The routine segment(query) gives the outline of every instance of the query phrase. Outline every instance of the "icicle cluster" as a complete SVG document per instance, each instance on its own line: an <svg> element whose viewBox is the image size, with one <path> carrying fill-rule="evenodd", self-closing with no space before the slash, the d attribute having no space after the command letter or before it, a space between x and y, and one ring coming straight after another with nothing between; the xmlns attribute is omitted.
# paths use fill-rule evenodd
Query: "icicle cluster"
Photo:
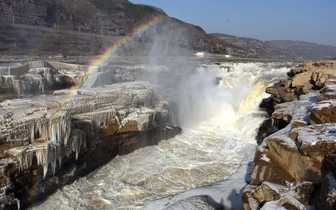
<svg viewBox="0 0 336 210"><path fill-rule="evenodd" d="M55 174L57 167L61 168L62 159L74 155L76 159L90 141L90 149L94 148L97 138L96 133L100 127L108 127L108 123L114 120L118 122L119 130L131 123L130 129L136 129L140 131L146 130L149 125L155 121L155 110L145 107L152 103L153 90L142 83L131 84L126 82L125 84L113 85L88 90L82 89L74 91L57 91L53 97L43 96L45 100L24 99L16 101L4 102L0 104L0 136L6 138L10 141L24 141L25 146L9 149L8 153L16 157L19 166L21 170L28 170L32 165L36 157L37 164L43 167L43 175L45 178L48 172ZM40 76L43 80L36 80L38 84L46 83L51 84L53 73L46 68L44 69L36 69L29 73ZM24 81L16 81L16 88L20 93L25 93ZM66 97L69 93L73 96L70 102L66 101ZM71 116L80 120L71 122ZM31 76L32 81L39 77ZM133 128L134 123L138 126Z"/></svg>
<svg viewBox="0 0 336 210"><path fill-rule="evenodd" d="M48 132L49 134L48 139L51 141L55 141L62 144L66 145L67 143L67 141L70 135L71 127L71 121L69 113L65 111L59 111L53 115L49 122L49 127Z"/></svg>
<svg viewBox="0 0 336 210"><path fill-rule="evenodd" d="M84 131L77 129L72 129L70 138L67 146L66 147L66 156L69 157L72 152L75 152L75 158L78 159L78 155L80 152L81 148L85 148L87 147L86 136L84 132Z"/></svg>

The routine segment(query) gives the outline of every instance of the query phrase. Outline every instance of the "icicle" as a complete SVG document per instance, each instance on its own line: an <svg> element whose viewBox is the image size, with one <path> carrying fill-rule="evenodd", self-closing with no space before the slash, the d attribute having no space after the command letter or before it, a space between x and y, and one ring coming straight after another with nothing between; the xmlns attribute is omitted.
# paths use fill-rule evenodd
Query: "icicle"
<svg viewBox="0 0 336 210"><path fill-rule="evenodd" d="M44 79L42 78L40 79L40 83L39 87L42 94L44 94Z"/></svg>
<svg viewBox="0 0 336 210"><path fill-rule="evenodd" d="M59 168L61 168L62 164L62 153L61 146L59 143L56 148L56 156L59 164Z"/></svg>
<svg viewBox="0 0 336 210"><path fill-rule="evenodd" d="M39 165L43 165L45 161L45 153L46 153L45 149L43 149L36 151L36 152L35 156L36 154L37 164Z"/></svg>
<svg viewBox="0 0 336 210"><path fill-rule="evenodd" d="M43 166L43 180L45 178L48 170L48 162L46 161L44 161Z"/></svg>
<svg viewBox="0 0 336 210"><path fill-rule="evenodd" d="M21 86L22 88L21 84L21 80L15 80L14 78L13 82L13 86L14 90L18 95L19 98L21 94Z"/></svg>
<svg viewBox="0 0 336 210"><path fill-rule="evenodd" d="M35 138L35 125L33 124L30 129L30 143L34 142Z"/></svg>
<svg viewBox="0 0 336 210"><path fill-rule="evenodd" d="M20 200L16 198L15 199L17 203L17 209L20 209Z"/></svg>
<svg viewBox="0 0 336 210"><path fill-rule="evenodd" d="M52 164L51 165L51 168L54 176L55 173L56 165L56 145L52 143L51 143L49 144L48 145L47 153L48 163Z"/></svg>

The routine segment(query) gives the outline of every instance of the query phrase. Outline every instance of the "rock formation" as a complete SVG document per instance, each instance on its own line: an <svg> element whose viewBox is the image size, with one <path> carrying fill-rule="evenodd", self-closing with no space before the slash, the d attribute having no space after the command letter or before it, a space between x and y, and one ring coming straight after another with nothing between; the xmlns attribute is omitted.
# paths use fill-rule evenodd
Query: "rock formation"
<svg viewBox="0 0 336 210"><path fill-rule="evenodd" d="M289 72L290 79L281 82L270 87L265 91L271 94L271 99L263 101L262 107L269 108L272 113L271 118L274 133L266 137L258 147L255 154L253 169L251 173L252 181L243 194L244 209L266 209L283 207L287 209L304 209L309 205L315 205L314 207L320 209L334 209L335 205L335 171L336 135L335 100L332 96L335 94L336 62L332 61L324 62L306 62Z"/></svg>
<svg viewBox="0 0 336 210"><path fill-rule="evenodd" d="M205 51L210 52L225 53L227 44L208 34L201 28L170 17L162 10L155 7L142 4L134 4L126 0L84 0L80 1L75 4L60 0L44 1L40 2L34 1L17 1L5 0L0 2L0 53L3 55L30 55L42 56L49 55L53 56L60 55L69 56L98 55L103 53L114 45L119 45L126 40L129 41L116 53L131 55L147 55L151 50L153 45L158 45L156 37L161 35L160 42L161 47L165 49L160 53L168 53L176 56L176 52L169 52L167 46L174 46L175 49L179 48L179 53L183 53L191 55L196 51ZM143 31L140 36L129 37L139 33L139 28L143 27L147 27L151 25L148 29ZM238 47L232 46L233 51Z"/></svg>
<svg viewBox="0 0 336 210"><path fill-rule="evenodd" d="M108 68L88 67L97 69L91 71L92 78L86 79L87 83L80 89L60 89L58 88L76 86L86 78L81 66L57 63L38 62L44 66L31 68L34 63L30 63L24 72L19 75L12 75L14 89L23 98L3 101L0 105L0 146L1 208L10 209L25 209L37 200L41 200L60 187L71 182L95 169L117 155L122 155L131 152L140 147L156 144L161 140L171 138L180 132L181 128L169 124L173 111L170 104L160 92L156 91L150 83L144 81L116 83L113 81L120 72ZM110 74L110 79L101 79L99 75ZM119 81L128 81L127 76L123 78L119 76ZM53 94L44 94L46 89ZM36 94L31 96L26 94Z"/></svg>

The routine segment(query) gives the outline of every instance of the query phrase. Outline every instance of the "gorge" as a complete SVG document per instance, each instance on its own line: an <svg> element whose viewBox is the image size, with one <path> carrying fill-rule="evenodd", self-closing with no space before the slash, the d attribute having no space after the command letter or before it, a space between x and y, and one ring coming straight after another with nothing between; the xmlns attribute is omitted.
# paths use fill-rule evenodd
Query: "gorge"
<svg viewBox="0 0 336 210"><path fill-rule="evenodd" d="M334 61L305 62L298 67L291 62L220 62L204 59L166 57L162 60L137 62L127 65L115 57L102 66L84 66L51 61L29 62L19 67L2 67L4 87L11 87L5 91L16 91L18 99L5 100L1 103L2 171L3 188L2 205L7 209L25 208L34 203L33 209L77 209L146 209L146 203L152 200L174 195L189 189L207 185L228 178L238 170L244 158L253 154L258 140L261 145L257 147L251 173L251 184L245 188L237 189L235 199L239 196L243 203L238 205L246 209L267 208L271 206L293 206L298 209L308 206L328 208L333 205L332 164L334 148L333 105ZM236 203L221 202L209 199L217 207L237 207ZM182 209L171 200L164 204L176 209ZM283 197L281 192L294 193L294 198ZM53 193L46 201L38 202ZM272 96L267 99L265 91ZM295 145L299 146L301 150L295 150ZM91 70L83 72L84 67Z"/></svg>
<svg viewBox="0 0 336 210"><path fill-rule="evenodd" d="M242 159L253 150L256 144L255 137L258 126L266 117L266 112L258 110L258 104L264 94L264 89L270 84L286 77L285 74L294 63L223 63L203 60L178 58L171 62L161 62L139 65L109 65L97 68L79 89L50 90L50 87L57 87L61 85L45 85L45 91L49 90L54 96L44 95L2 102L3 115L11 125L16 127L17 115L26 116L18 121L24 124L26 118L37 123L32 127L22 125L26 130L22 136L28 136L26 140L12 132L9 140L17 139L22 145L9 144L18 148L8 148L5 154L15 162L19 171L13 171L9 180L16 180L14 189L21 185L33 186L26 194L14 191L14 195L21 195L20 206L28 205L33 199L37 200L54 191L59 186L69 183L82 174L86 174L103 162L117 155L111 162L94 172L59 190L47 200L34 208L38 209L55 208L140 209L150 200L172 195L187 189L205 185L227 178L237 170ZM68 83L74 78L80 80L78 70L82 67L54 62L32 62L29 66L28 75L34 73L46 79L43 81L64 81ZM43 124L40 129L39 122L49 122L41 116L47 111L51 116L49 121L61 119L66 122ZM169 141L159 141L173 136L180 132L179 128L172 125L166 126L167 121L183 127L182 133ZM29 172L23 179L34 183L28 184L19 178L22 169ZM132 154L125 155L141 146L157 144L159 145L136 150ZM29 88L20 90L23 95L29 96ZM36 77L22 75L21 80ZM148 83L132 80L142 80L145 78L152 83ZM58 78L66 77L67 79L50 79L51 77ZM15 107L20 108L18 113L14 112ZM62 111L63 115L51 114ZM8 187L7 192L12 192L13 188ZM68 134L70 140L63 141ZM34 68L42 64L46 67ZM46 73L55 72L46 77ZM64 130L61 125L67 125ZM31 200L24 201L26 197Z"/></svg>
<svg viewBox="0 0 336 210"><path fill-rule="evenodd" d="M335 154L335 93L336 61L326 59L335 58L336 47L297 41L264 41L218 33L208 34L200 27L169 16L159 8L140 4L136 5L126 0L83 0L73 3L61 0L36 1L32 0L17 1L3 0L0 6L0 209L149 209L334 209L336 201Z"/></svg>

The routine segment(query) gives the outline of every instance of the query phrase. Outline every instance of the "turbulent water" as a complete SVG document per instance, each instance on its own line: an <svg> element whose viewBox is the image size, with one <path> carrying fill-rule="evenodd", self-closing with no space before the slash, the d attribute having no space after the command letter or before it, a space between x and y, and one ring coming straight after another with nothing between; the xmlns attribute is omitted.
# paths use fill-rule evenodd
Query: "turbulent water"
<svg viewBox="0 0 336 210"><path fill-rule="evenodd" d="M128 155L118 156L111 161L94 172L59 190L45 201L34 208L39 209L140 209L149 201L178 193L194 187L207 185L214 182L225 179L234 173L238 168L242 159L256 146L255 136L256 130L265 117L265 113L257 109L261 99L267 95L263 91L270 84L284 78L291 63L223 63L219 65L215 64L201 65L197 70L201 74L191 80L205 79L208 74L222 78L217 80L220 86L208 88L203 85L197 86L197 91L188 93L190 97L178 104L180 111L186 115L181 117L183 132L174 138L160 142L159 145L139 149ZM180 110L186 105L190 108L184 112Z"/></svg>

